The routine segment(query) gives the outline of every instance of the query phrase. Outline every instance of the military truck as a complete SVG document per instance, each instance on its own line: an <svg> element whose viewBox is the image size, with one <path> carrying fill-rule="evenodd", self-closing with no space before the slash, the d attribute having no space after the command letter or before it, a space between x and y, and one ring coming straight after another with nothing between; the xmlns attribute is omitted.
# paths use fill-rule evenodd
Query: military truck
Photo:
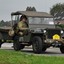
<svg viewBox="0 0 64 64"><path fill-rule="evenodd" d="M41 53L46 51L46 49L52 46L52 47L56 47L60 48L60 50L63 54L64 52L64 40L62 36L63 34L63 30L59 28L58 29L55 25L53 16L45 12L41 12L29 11L18 11L16 12L12 12L11 15L11 21L12 19L11 23L11 27L13 27L17 22L18 24L20 16L25 15L26 15L28 19L27 24L28 22L28 27L26 31L27 31L27 34L22 36L20 35L15 35L14 38L10 36L9 37L9 32L11 28L9 28L9 27L5 29L6 28L0 28L0 48L2 44L2 43L7 42L13 42L13 44L14 50L18 51L22 49L26 46L31 46L32 44L33 52L36 53Z"/></svg>

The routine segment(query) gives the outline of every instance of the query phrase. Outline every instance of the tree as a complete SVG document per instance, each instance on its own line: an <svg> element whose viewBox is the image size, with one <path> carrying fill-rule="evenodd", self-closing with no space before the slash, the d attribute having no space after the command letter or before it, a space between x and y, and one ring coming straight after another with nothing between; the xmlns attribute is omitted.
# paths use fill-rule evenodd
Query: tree
<svg viewBox="0 0 64 64"><path fill-rule="evenodd" d="M54 16L56 12L57 13L64 11L64 4L59 4L61 3L54 5L53 6L50 10L50 14Z"/></svg>
<svg viewBox="0 0 64 64"><path fill-rule="evenodd" d="M0 26L4 26L5 24L3 23L5 23L3 19L2 21L1 19Z"/></svg>
<svg viewBox="0 0 64 64"><path fill-rule="evenodd" d="M28 7L27 6L26 11L36 11L36 8L34 7Z"/></svg>
<svg viewBox="0 0 64 64"><path fill-rule="evenodd" d="M34 7L32 7L32 11L36 11L36 8Z"/></svg>
<svg viewBox="0 0 64 64"><path fill-rule="evenodd" d="M7 26L11 26L10 21L6 21L2 20L0 22L0 27Z"/></svg>

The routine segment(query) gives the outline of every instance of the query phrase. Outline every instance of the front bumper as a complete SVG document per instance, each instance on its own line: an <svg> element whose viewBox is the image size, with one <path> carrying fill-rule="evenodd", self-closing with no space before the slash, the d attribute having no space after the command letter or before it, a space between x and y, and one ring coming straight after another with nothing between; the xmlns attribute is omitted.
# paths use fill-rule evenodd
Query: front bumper
<svg viewBox="0 0 64 64"><path fill-rule="evenodd" d="M58 47L64 44L64 39L56 40L50 39L48 39L43 41L47 44L49 44L54 47Z"/></svg>

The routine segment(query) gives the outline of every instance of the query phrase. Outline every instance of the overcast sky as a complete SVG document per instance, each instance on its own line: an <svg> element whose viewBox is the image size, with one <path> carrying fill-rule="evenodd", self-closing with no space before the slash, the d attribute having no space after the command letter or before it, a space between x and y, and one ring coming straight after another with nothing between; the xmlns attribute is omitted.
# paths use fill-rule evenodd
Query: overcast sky
<svg viewBox="0 0 64 64"><path fill-rule="evenodd" d="M64 0L0 0L0 20L6 20L4 21L9 20L11 20L10 16L11 12L18 11L22 10L21 11L25 10L27 6L32 6L33 7L34 6L35 7L37 11L46 12L48 12L49 14L50 9L54 4L59 3L64 3Z"/></svg>

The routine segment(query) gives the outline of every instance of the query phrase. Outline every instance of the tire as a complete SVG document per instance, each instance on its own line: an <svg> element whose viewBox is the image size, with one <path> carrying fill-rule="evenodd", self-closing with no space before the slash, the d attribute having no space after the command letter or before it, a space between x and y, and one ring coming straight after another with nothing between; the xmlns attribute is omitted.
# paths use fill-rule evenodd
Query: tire
<svg viewBox="0 0 64 64"><path fill-rule="evenodd" d="M0 47L1 49L1 45L2 45L0 42Z"/></svg>
<svg viewBox="0 0 64 64"><path fill-rule="evenodd" d="M44 48L43 46L42 51L45 52L47 48L45 46Z"/></svg>
<svg viewBox="0 0 64 64"><path fill-rule="evenodd" d="M2 44L3 44L2 40L3 38L2 33L0 33L0 49Z"/></svg>
<svg viewBox="0 0 64 64"><path fill-rule="evenodd" d="M19 43L15 42L16 43L13 43L14 50L17 51L21 50L21 45Z"/></svg>
<svg viewBox="0 0 64 64"><path fill-rule="evenodd" d="M26 46L22 44L20 44L20 45L22 50L24 47Z"/></svg>
<svg viewBox="0 0 64 64"><path fill-rule="evenodd" d="M37 54L42 53L42 41L41 37L37 36L35 36L32 41L33 52L35 53L39 53Z"/></svg>
<svg viewBox="0 0 64 64"><path fill-rule="evenodd" d="M61 53L64 53L64 46L61 46L60 49Z"/></svg>
<svg viewBox="0 0 64 64"><path fill-rule="evenodd" d="M19 36L15 36L14 39L14 41L13 46L15 51L18 51L24 48L24 45L20 44L19 41Z"/></svg>

